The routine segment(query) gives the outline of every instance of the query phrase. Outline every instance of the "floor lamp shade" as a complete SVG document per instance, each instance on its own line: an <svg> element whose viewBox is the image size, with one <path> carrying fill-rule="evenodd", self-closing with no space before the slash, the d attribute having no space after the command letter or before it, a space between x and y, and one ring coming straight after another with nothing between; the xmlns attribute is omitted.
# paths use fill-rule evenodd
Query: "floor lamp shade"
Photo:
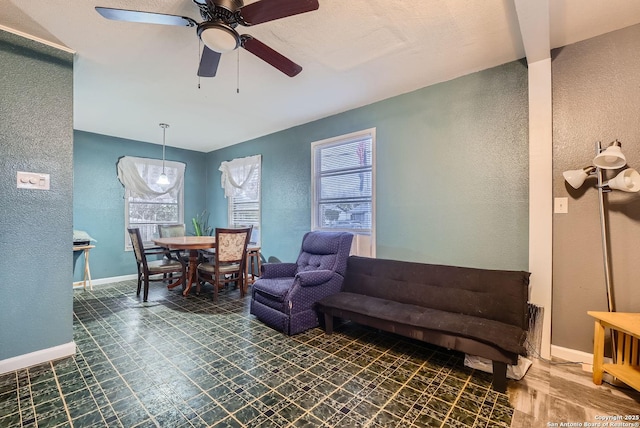
<svg viewBox="0 0 640 428"><path fill-rule="evenodd" d="M614 189L621 190L627 192L636 192L640 191L640 174L636 170L632 168L628 168L621 172L614 178L608 181L606 184L609 188Z"/></svg>
<svg viewBox="0 0 640 428"><path fill-rule="evenodd" d="M570 185L575 189L579 189L594 170L595 172L595 167L592 166L581 169L575 170L571 170L563 172L563 176L566 181Z"/></svg>
<svg viewBox="0 0 640 428"><path fill-rule="evenodd" d="M594 158L593 163L595 166L604 169L617 169L626 166L626 159L624 155L621 151L620 144L616 141L612 145L608 147Z"/></svg>

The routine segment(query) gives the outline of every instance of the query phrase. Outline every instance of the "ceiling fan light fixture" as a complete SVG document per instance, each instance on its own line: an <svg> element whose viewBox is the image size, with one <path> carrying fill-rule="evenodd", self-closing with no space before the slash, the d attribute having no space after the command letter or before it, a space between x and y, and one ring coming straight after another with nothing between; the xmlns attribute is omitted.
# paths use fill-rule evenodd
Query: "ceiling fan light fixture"
<svg viewBox="0 0 640 428"><path fill-rule="evenodd" d="M229 52L235 50L240 44L240 38L237 32L232 28L225 24L218 22L206 22L199 25L197 31L198 35L205 45L214 52L223 53Z"/></svg>
<svg viewBox="0 0 640 428"><path fill-rule="evenodd" d="M118 21L191 27L195 26L198 37L205 45L201 53L197 74L200 77L215 77L221 55L242 47L249 52L290 77L293 77L302 71L302 67L253 37L239 34L236 30L237 26L251 26L313 11L319 8L319 0L254 0L246 6L243 0L192 0L204 21L200 23L189 17L143 11L98 7L94 8L100 15L107 19Z"/></svg>

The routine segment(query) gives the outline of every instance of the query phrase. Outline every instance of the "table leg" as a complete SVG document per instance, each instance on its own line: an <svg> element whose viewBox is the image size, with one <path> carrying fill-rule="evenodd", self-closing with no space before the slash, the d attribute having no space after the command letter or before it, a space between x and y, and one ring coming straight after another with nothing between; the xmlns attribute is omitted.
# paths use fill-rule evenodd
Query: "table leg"
<svg viewBox="0 0 640 428"><path fill-rule="evenodd" d="M245 266L244 279L241 283L241 297L244 297L248 289L248 285L253 284L254 280L253 270L253 266L254 250L247 250L245 262Z"/></svg>
<svg viewBox="0 0 640 428"><path fill-rule="evenodd" d="M185 285L185 288L183 292L183 296L188 296L192 286L193 282L197 280L198 251L199 250L190 250L188 271L187 273L188 279Z"/></svg>
<svg viewBox="0 0 640 428"><path fill-rule="evenodd" d="M255 282L257 274L260 272L261 266L260 249L256 248L247 251L247 258L245 264L245 282L244 286L243 295L247 290L247 286L252 284ZM254 267L258 269L254 271Z"/></svg>
<svg viewBox="0 0 640 428"><path fill-rule="evenodd" d="M84 250L85 261L84 278L83 276L84 281L83 286L86 291L86 286L87 278L90 286L90 290L93 290L92 286L90 269L89 264L89 255L90 253L88 248Z"/></svg>
<svg viewBox="0 0 640 428"><path fill-rule="evenodd" d="M252 260L251 251L248 250L246 254L245 265L244 278L244 282L243 287L241 291L241 297L243 296L245 292L245 288L250 282L249 274L250 274L252 266Z"/></svg>
<svg viewBox="0 0 640 428"><path fill-rule="evenodd" d="M603 324L598 320L595 321L594 338L593 367L593 380L594 384L598 385L602 385L603 373L604 351L605 328Z"/></svg>

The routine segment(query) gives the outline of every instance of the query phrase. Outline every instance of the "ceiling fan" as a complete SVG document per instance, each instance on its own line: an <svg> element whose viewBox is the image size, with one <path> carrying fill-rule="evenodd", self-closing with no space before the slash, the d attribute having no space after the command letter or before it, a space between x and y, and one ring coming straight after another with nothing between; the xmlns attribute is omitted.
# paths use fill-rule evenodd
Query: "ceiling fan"
<svg viewBox="0 0 640 428"><path fill-rule="evenodd" d="M198 8L204 21L199 23L188 17L148 12L100 7L95 8L98 13L108 19L122 21L192 27L196 27L198 37L202 40L204 46L197 74L202 77L215 77L222 52L229 52L241 47L255 55L290 77L297 75L302 70L300 66L250 35L237 33L236 29L237 25L250 26L290 16L317 10L319 6L318 0L261 0L244 6L243 0L192 0Z"/></svg>

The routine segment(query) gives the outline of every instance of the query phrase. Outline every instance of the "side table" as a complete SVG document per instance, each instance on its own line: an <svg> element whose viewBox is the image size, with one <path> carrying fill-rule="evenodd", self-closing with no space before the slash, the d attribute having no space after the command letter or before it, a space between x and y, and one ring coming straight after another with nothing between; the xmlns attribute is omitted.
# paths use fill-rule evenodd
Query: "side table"
<svg viewBox="0 0 640 428"><path fill-rule="evenodd" d="M640 313L604 312L588 311L587 314L595 318L593 364L593 382L598 385L602 384L603 373L607 372L621 381L640 392ZM613 362L609 364L604 364L604 352L605 328L609 328L614 339L615 348Z"/></svg>
<svg viewBox="0 0 640 428"><path fill-rule="evenodd" d="M247 246L247 258L245 264L245 288L244 293L246 293L246 286L253 284L260 273L261 267L261 247L257 246Z"/></svg>
<svg viewBox="0 0 640 428"><path fill-rule="evenodd" d="M89 265L89 251L93 248L95 248L95 245L82 245L78 246L73 246L73 252L80 251L84 251L84 265L83 280L79 281L73 282L73 286L81 285L81 283L86 291L86 285L88 280L90 286L90 290L93 290L91 280L91 275Z"/></svg>

